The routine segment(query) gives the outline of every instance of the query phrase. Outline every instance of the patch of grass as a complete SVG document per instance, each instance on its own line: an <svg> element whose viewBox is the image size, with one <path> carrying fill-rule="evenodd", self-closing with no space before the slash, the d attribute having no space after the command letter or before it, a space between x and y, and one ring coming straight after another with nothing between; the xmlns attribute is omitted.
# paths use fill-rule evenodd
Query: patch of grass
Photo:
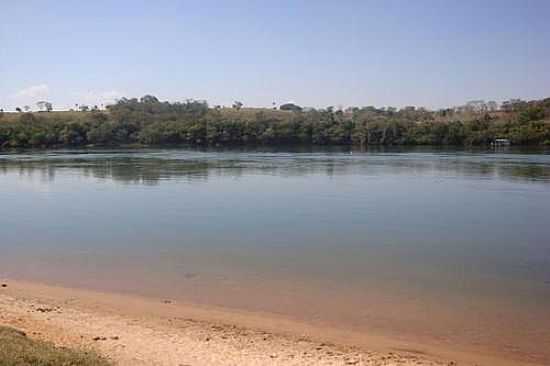
<svg viewBox="0 0 550 366"><path fill-rule="evenodd" d="M52 112L28 112L37 117L43 118L43 120L48 122L52 121L61 120L69 122L80 122L86 119L92 112L68 111L54 111ZM12 112L4 112L3 116L0 119L0 123L13 123L18 121L21 116L26 113ZM104 113L109 113L106 111L101 111Z"/></svg>
<svg viewBox="0 0 550 366"><path fill-rule="evenodd" d="M60 347L56 347L52 344L46 342L30 339L22 332L12 328L0 326L0 366L109 366L112 364L93 352L87 351L74 350Z"/></svg>
<svg viewBox="0 0 550 366"><path fill-rule="evenodd" d="M220 113L226 118L243 119L241 120L255 121L257 113L263 113L266 118L271 118L275 119L288 120L293 116L293 113L289 111L274 110L269 108L243 108L239 110L231 108L221 108ZM50 112L28 112L36 117L42 118L45 122L54 121L81 122L89 119L91 112L70 111L54 111ZM17 122L24 113L14 112L4 112L3 116L0 120L0 122L11 123ZM109 115L109 110L101 110L102 113Z"/></svg>

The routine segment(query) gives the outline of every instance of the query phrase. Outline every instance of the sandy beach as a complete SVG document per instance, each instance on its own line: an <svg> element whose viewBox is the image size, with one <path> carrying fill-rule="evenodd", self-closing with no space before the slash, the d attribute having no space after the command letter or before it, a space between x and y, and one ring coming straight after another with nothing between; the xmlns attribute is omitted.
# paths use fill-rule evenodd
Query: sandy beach
<svg viewBox="0 0 550 366"><path fill-rule="evenodd" d="M361 334L347 333L316 327L268 314L254 314L210 308L176 302L168 299L156 299L51 286L6 279L0 293L0 325L8 325L22 330L32 337L53 342L57 345L82 348L93 348L119 365L387 365L536 365L484 355L476 355L445 349L437 349L424 345Z"/></svg>

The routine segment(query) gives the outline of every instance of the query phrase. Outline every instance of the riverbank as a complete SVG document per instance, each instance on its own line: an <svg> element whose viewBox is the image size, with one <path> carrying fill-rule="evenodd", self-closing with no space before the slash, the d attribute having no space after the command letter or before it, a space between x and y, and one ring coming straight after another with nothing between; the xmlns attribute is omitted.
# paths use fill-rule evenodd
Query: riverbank
<svg viewBox="0 0 550 366"><path fill-rule="evenodd" d="M449 349L435 349L428 346L362 334L324 329L273 315L230 311L174 302L168 299L155 299L58 287L11 280L3 282L8 286L0 288L0 325L15 327L27 333L30 337L53 342L57 345L75 348L93 349L119 365L295 365L490 365L532 365L497 358L456 352Z"/></svg>
<svg viewBox="0 0 550 366"><path fill-rule="evenodd" d="M152 96L148 95L138 99L123 99L101 111L63 111L44 113L0 113L0 149L106 146L140 145L147 146L250 146L318 145L323 146L389 146L404 145L409 146L424 145L447 146L488 146L499 138L513 145L550 146L550 98L506 105L501 109L459 110L449 109L431 111L421 108L408 107L403 109L366 107L336 110L332 107L316 110L278 110L251 108L210 108L206 102L189 100L183 103L162 102Z"/></svg>

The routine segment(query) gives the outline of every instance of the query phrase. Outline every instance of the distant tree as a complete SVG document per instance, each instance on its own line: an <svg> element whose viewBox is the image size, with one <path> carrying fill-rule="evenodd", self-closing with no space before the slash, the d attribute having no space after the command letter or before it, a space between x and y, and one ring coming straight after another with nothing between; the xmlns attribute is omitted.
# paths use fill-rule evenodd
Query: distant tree
<svg viewBox="0 0 550 366"><path fill-rule="evenodd" d="M152 95L146 95L140 98L140 100L141 103L150 103L152 104L159 103L159 102L158 98Z"/></svg>
<svg viewBox="0 0 550 366"><path fill-rule="evenodd" d="M511 112L520 110L526 103L520 99L509 99L511 100L504 101L501 106L501 109L506 112Z"/></svg>
<svg viewBox="0 0 550 366"><path fill-rule="evenodd" d="M36 104L40 112L41 111L51 112L53 108L52 103L45 101L40 101L36 103Z"/></svg>
<svg viewBox="0 0 550 366"><path fill-rule="evenodd" d="M22 112L22 109L20 107L16 107L16 112Z"/></svg>
<svg viewBox="0 0 550 366"><path fill-rule="evenodd" d="M528 122L531 121L542 120L544 117L544 110L539 106L529 106L524 110L520 112L518 116L518 120L522 123Z"/></svg>
<svg viewBox="0 0 550 366"><path fill-rule="evenodd" d="M235 101L232 106L233 108L234 109L239 110L243 107L243 103L239 101Z"/></svg>
<svg viewBox="0 0 550 366"><path fill-rule="evenodd" d="M30 106L26 105L22 108L26 111L24 112L29 112L31 108Z"/></svg>
<svg viewBox="0 0 550 366"><path fill-rule="evenodd" d="M293 111L297 112L302 111L302 107L299 106L293 103L285 103L278 108L281 110L289 111Z"/></svg>

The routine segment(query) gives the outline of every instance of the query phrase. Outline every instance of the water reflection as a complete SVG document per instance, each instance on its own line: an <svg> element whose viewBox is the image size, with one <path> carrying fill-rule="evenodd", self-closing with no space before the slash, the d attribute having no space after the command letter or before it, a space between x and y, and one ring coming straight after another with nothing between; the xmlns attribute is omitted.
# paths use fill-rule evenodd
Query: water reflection
<svg viewBox="0 0 550 366"><path fill-rule="evenodd" d="M521 154L446 152L433 151L413 152L349 152L334 151L293 153L285 152L223 151L157 150L100 151L70 151L52 152L45 154L12 154L0 155L0 174L16 173L20 175L39 176L42 181L54 181L57 173L61 171L78 171L79 175L99 179L110 180L125 184L155 185L164 180L177 180L198 183L212 177L227 176L237 178L243 175L273 175L285 177L316 175L330 176L355 174L360 175L407 175L432 176L444 178L461 177L473 177L485 179L494 179L519 180L524 182L535 181L546 183L550 181L550 155L540 154Z"/></svg>

